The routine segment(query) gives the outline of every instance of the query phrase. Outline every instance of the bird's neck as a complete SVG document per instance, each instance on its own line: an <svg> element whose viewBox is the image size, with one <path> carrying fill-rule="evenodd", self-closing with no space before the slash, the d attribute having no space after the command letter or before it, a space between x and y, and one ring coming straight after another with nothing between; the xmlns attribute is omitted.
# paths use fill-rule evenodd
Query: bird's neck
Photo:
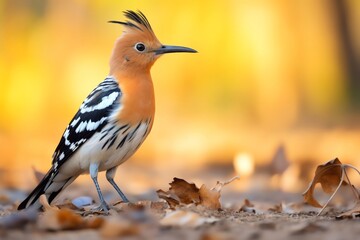
<svg viewBox="0 0 360 240"><path fill-rule="evenodd" d="M138 122L149 120L152 124L153 120L155 111L155 105L154 90L150 72L134 72L130 73L124 72L116 72L112 74L117 80L122 93L120 100L121 111L119 117L119 121L127 124L136 125L140 123Z"/></svg>

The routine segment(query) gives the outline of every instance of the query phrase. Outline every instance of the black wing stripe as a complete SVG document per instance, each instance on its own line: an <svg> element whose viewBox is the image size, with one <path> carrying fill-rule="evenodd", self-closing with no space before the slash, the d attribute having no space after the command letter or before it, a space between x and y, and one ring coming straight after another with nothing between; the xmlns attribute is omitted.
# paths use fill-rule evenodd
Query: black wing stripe
<svg viewBox="0 0 360 240"><path fill-rule="evenodd" d="M108 77L94 89L83 102L80 108L67 127L53 155L53 165L55 173L59 167L76 152L79 147L80 147L97 132L100 132L107 123L112 112L119 107L119 99L122 93L116 80L112 77ZM108 129L105 135L112 130Z"/></svg>

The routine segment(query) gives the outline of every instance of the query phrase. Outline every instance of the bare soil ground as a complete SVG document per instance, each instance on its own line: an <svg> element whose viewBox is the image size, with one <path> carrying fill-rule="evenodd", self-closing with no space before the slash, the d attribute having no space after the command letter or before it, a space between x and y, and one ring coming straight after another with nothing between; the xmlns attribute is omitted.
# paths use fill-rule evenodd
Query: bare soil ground
<svg viewBox="0 0 360 240"><path fill-rule="evenodd" d="M164 192L169 194L170 200L159 199L156 193L156 189L150 189L148 195L134 196L128 196L132 203L117 202L119 198L114 191L105 190L103 194L112 207L109 214L93 213L87 211L94 207L97 197L92 185L76 184L70 186L63 195L65 198L59 199L54 206L46 206L44 212L31 211L19 212L15 209L20 200L26 196L25 192L4 187L0 189L0 239L49 239L53 240L62 239L84 239L88 240L99 239L190 239L211 240L234 239L259 240L266 239L317 239L321 240L358 239L360 235L360 217L358 212L349 218L336 219L336 216L353 207L353 203L338 204L336 199L321 215L317 216L319 209L305 205L301 193L289 193L267 188L247 190L243 192L234 187L235 182L228 184L219 192L210 189L206 194L199 197L195 194L200 188L199 180L196 188L190 183L191 188L185 188L185 198L191 197L190 204L183 203L184 199L167 189L163 188ZM214 182L214 175L218 179L229 179L229 173L221 174L207 171L210 177L203 177L201 182ZM72 203L80 197L88 196L92 199L90 207L83 203L77 207ZM157 176L163 182L162 186L168 186L163 177ZM221 203L220 208L214 207L218 198ZM142 171L138 169L132 173ZM196 179L190 177L186 179Z"/></svg>
<svg viewBox="0 0 360 240"><path fill-rule="evenodd" d="M98 214L84 214L84 210L76 209L69 203L59 209L49 209L41 213L30 212L21 217L11 203L1 205L0 212L0 239L85 239L89 240L96 239L112 239L116 238L127 239L239 239L257 240L264 239L358 239L360 232L360 218L346 219L338 219L334 218L340 213L331 208L321 216L316 216L317 213L310 208L304 207L299 208L282 205L282 207L275 202L255 203L253 207L240 207L233 204L227 204L226 199L230 200L236 195L229 193L224 198L221 209L211 210L192 204L179 206L175 209L170 209L166 202L161 200L153 201L142 201L130 204L122 203L115 204L108 215ZM58 220L61 218L59 212L63 213L63 220ZM274 207L266 210L268 205Z"/></svg>

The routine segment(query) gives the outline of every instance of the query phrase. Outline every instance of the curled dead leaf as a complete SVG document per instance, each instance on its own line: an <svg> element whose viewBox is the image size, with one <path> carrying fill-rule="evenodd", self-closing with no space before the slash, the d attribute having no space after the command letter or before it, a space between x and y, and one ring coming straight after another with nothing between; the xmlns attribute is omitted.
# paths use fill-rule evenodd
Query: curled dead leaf
<svg viewBox="0 0 360 240"><path fill-rule="evenodd" d="M158 196L160 199L164 199L168 204L171 209L176 209L174 208L180 204L180 203L176 196L169 191L166 192L160 189L158 190L157 191Z"/></svg>
<svg viewBox="0 0 360 240"><path fill-rule="evenodd" d="M336 159L329 161L326 163L318 166L315 172L315 175L307 190L303 194L305 202L315 207L321 208L323 207L314 197L314 191L316 184L320 183L323 190L327 193L331 193L335 191L336 187L339 187L339 184L342 184L342 170L341 166L342 164L339 159Z"/></svg>
<svg viewBox="0 0 360 240"><path fill-rule="evenodd" d="M315 172L315 176L307 189L303 194L305 202L315 207L322 208L319 214L321 213L331 200L337 192L342 185L349 185L352 190L354 194L356 199L359 199L359 193L355 187L351 184L346 171L346 168L352 168L360 174L359 170L352 166L347 164L342 164L338 158L330 161L326 163L318 166ZM314 193L315 187L319 183L325 193L332 194L326 203L322 206L314 197Z"/></svg>
<svg viewBox="0 0 360 240"><path fill-rule="evenodd" d="M211 190L209 189L203 184L200 189L199 192L200 200L200 204L206 208L210 209L215 210L221 209L220 196L220 192L215 190Z"/></svg>
<svg viewBox="0 0 360 240"><path fill-rule="evenodd" d="M199 188L193 183L190 183L182 179L178 178L174 178L172 183L171 181L170 186L169 191L176 195L179 199L180 202L184 204L189 204L194 203L196 204L200 202L199 192Z"/></svg>
<svg viewBox="0 0 360 240"><path fill-rule="evenodd" d="M168 204L171 209L175 209L178 205L183 204L194 204L198 206L202 206L209 209L216 210L221 208L220 198L221 194L220 194L223 187L229 184L239 177L235 177L223 183L218 181L215 187L210 189L205 185L203 184L200 189L193 183L189 183L182 179L178 178L174 178L170 185L171 186L168 191L159 190L157 191L158 197L165 200Z"/></svg>

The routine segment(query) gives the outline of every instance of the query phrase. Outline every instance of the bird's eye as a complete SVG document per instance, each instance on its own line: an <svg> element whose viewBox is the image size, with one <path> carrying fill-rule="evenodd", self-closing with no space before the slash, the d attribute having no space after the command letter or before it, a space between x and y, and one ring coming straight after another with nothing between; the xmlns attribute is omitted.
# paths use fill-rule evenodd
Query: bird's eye
<svg viewBox="0 0 360 240"><path fill-rule="evenodd" d="M144 44L140 42L141 43L137 43L135 46L135 48L138 52L142 52L145 51L146 48Z"/></svg>

